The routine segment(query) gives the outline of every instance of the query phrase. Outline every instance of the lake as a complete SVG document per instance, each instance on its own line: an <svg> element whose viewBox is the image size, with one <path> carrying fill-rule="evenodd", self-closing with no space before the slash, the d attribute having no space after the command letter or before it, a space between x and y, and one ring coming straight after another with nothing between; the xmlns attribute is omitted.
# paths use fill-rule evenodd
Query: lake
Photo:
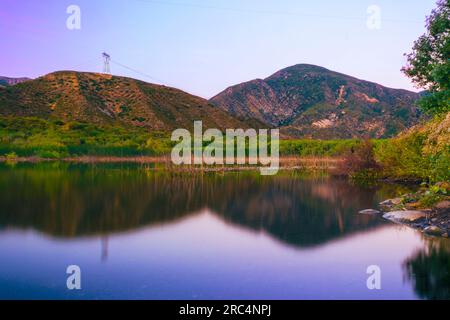
<svg viewBox="0 0 450 320"><path fill-rule="evenodd" d="M423 299L450 298L450 240L426 237L416 231L385 221L381 217L357 214L360 209L375 208L380 201L410 191L411 187L385 183L371 186L359 186L342 179L301 172L280 172L276 177L260 176L258 172L198 173L172 173L136 165L81 165L56 163L0 165L0 299L304 299ZM68 290L66 269L71 264L81 268L81 290ZM379 265L381 272L381 290L369 290L366 283L369 276L366 271L370 265Z"/></svg>

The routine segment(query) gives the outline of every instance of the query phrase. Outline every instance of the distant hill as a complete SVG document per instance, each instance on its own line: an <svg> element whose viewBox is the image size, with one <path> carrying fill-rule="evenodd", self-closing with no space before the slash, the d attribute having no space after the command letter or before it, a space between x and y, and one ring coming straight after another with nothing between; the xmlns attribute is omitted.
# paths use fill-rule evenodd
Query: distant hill
<svg viewBox="0 0 450 320"><path fill-rule="evenodd" d="M31 80L32 79L24 77L18 78L12 78L8 77L0 76L0 86L5 86L3 87L9 86L16 85L16 84Z"/></svg>
<svg viewBox="0 0 450 320"><path fill-rule="evenodd" d="M120 77L103 74L68 71L60 71L32 80L20 83L16 85L0 88L0 115L19 116L32 116L65 120L83 121L98 124L118 124L126 126L134 126L157 130L172 130L176 128L192 129L194 120L203 120L205 127L230 128L247 127L244 123L237 120L224 111L211 105L207 100L191 95L180 90L164 86L152 84L125 77Z"/></svg>
<svg viewBox="0 0 450 320"><path fill-rule="evenodd" d="M393 136L399 132L418 123L421 114L415 103L421 94L404 90L388 88L375 83L362 80L317 66L305 64L299 64L279 71L265 79L257 79L230 87L212 98L210 102L224 110L241 119L256 119L264 123L268 126L280 127L282 133L297 137L322 138L356 138L369 136L379 138Z"/></svg>
<svg viewBox="0 0 450 320"><path fill-rule="evenodd" d="M177 89L148 83L134 79L103 74L68 71L55 72L36 79L0 77L0 115L19 116L33 116L49 119L74 120L100 124L117 124L166 131L178 128L192 128L193 120L203 120L205 127L229 128L262 127L279 127L283 136L329 139L333 138L390 137L418 123L421 114L415 103L421 94L402 90L386 88L378 84L361 80L316 66L302 64L284 69L263 80L259 79L237 85L229 88L208 101Z"/></svg>

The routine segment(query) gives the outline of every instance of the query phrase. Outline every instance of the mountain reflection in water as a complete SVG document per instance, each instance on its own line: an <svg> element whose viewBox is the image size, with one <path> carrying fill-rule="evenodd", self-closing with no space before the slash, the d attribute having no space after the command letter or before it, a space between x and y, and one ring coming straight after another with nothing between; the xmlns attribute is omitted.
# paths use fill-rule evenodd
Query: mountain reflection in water
<svg viewBox="0 0 450 320"><path fill-rule="evenodd" d="M334 238L361 230L375 227L382 222L374 217L355 215L358 210L373 207L384 195L402 187L390 185L379 188L361 188L343 180L324 178L305 178L292 173L275 177L263 177L257 173L197 174L179 175L167 173L158 173L133 167L110 168L54 164L53 168L49 165L30 167L26 165L12 170L3 170L0 177L0 226L5 227L33 228L56 237L76 237L121 232L149 225L168 223L187 216L206 207L228 222L259 231L264 231L284 242L297 246L307 246L320 244Z"/></svg>
<svg viewBox="0 0 450 320"><path fill-rule="evenodd" d="M300 172L281 172L275 177L260 176L258 172L177 174L133 165L74 165L58 163L18 164L13 168L0 164L0 260L7 262L0 266L0 298L128 298L235 299L361 298L450 299L450 240L425 237L415 231L386 222L378 216L360 215L359 210L375 207L381 200L408 192L410 187L387 183L368 187L359 186L342 179L308 175ZM78 295L65 291L65 266L74 261L82 263L90 287ZM383 271L383 289L378 292L366 290L366 266L379 263Z"/></svg>

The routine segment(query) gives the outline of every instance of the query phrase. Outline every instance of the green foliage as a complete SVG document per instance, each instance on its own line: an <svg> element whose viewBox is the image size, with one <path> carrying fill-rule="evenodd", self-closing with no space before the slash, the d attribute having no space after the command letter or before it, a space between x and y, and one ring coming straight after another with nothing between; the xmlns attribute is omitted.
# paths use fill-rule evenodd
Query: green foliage
<svg viewBox="0 0 450 320"><path fill-rule="evenodd" d="M300 140L284 140L280 141L280 154L284 156L294 155L297 156L338 156L343 155L345 151L357 146L360 142L359 140L305 140L298 139Z"/></svg>
<svg viewBox="0 0 450 320"><path fill-rule="evenodd" d="M448 199L448 192L447 187L449 186L444 184L446 183L438 183L436 184L431 186L422 194L420 196L418 200L420 208L421 207L426 208L430 208L441 201Z"/></svg>
<svg viewBox="0 0 450 320"><path fill-rule="evenodd" d="M449 188L450 183L446 182L448 183L438 183L430 187L429 190L431 193L445 195L449 194L450 189Z"/></svg>
<svg viewBox="0 0 450 320"><path fill-rule="evenodd" d="M10 152L6 154L5 155L6 160L5 163L9 166L15 167L18 161L18 155L14 152Z"/></svg>
<svg viewBox="0 0 450 320"><path fill-rule="evenodd" d="M411 136L401 139L394 139L386 141L383 143L378 145L375 151L377 159L382 165L385 173L389 176L393 176L401 178L426 178L426 173L424 159L422 156L423 142L426 136L419 134L412 134Z"/></svg>
<svg viewBox="0 0 450 320"><path fill-rule="evenodd" d="M150 137L146 142L145 148L151 152L154 155L169 154L171 150L172 146L172 143L167 139L161 139L161 137Z"/></svg>
<svg viewBox="0 0 450 320"><path fill-rule="evenodd" d="M430 93L425 94L418 102L421 109L428 113L433 114L442 114L450 112L450 90L447 90L435 92L430 94ZM450 82L450 76L448 80Z"/></svg>
<svg viewBox="0 0 450 320"><path fill-rule="evenodd" d="M5 154L5 157L7 161L16 161L18 157L18 156L15 152L12 152Z"/></svg>
<svg viewBox="0 0 450 320"><path fill-rule="evenodd" d="M433 10L431 14L427 19L427 32L418 39L414 44L412 53L407 55L408 65L401 70L415 83L420 87L428 89L429 93L420 101L420 106L427 112L436 114L450 112L450 11L450 1L446 0L439 0L437 3L437 8Z"/></svg>
<svg viewBox="0 0 450 320"><path fill-rule="evenodd" d="M13 152L19 156L35 156L54 159L70 156L95 155L108 156L162 155L170 152L171 141L167 135L157 132L150 133L140 128L125 128L117 126L102 126L79 122L64 122L60 120L45 120L37 118L23 117L0 117L0 155Z"/></svg>
<svg viewBox="0 0 450 320"><path fill-rule="evenodd" d="M45 120L38 118L23 117L17 118L0 117L0 154L14 152L20 156L35 156L54 159L70 156L94 155L111 156L125 156L148 155L156 156L169 154L174 144L166 133L158 132L148 132L144 129L134 128L125 128L117 126L103 126L74 121L66 123L60 120ZM359 144L360 140L281 140L280 145L280 155L285 156L340 156L347 150Z"/></svg>
<svg viewBox="0 0 450 320"><path fill-rule="evenodd" d="M450 172L449 167L450 161L448 144L440 149L433 152L434 153L425 152L428 141L428 133L419 131L413 131L413 132L395 139L387 140L378 144L375 150L376 157L383 167L383 171L386 176L402 179L416 179L433 182L444 181L450 180Z"/></svg>

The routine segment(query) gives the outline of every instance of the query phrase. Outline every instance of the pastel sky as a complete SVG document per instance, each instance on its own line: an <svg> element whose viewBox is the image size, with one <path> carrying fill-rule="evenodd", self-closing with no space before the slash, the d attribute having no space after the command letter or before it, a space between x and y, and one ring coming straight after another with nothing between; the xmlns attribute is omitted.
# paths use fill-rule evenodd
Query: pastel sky
<svg viewBox="0 0 450 320"><path fill-rule="evenodd" d="M188 92L207 98L211 97L231 85L257 78L265 78L281 68L300 63L314 64L391 87L415 90L411 83L400 71L405 62L403 54L410 51L413 41L425 31L425 18L436 5L434 0L220 0L12 0L0 0L0 34L1 44L0 75L15 77L21 76L36 77L58 70L102 71L101 52L107 51L115 62L111 64L112 73L177 87ZM81 30L70 30L66 27L67 7L74 4L81 8ZM377 5L381 10L381 29L367 28L367 7ZM121 64L139 72L124 68Z"/></svg>

